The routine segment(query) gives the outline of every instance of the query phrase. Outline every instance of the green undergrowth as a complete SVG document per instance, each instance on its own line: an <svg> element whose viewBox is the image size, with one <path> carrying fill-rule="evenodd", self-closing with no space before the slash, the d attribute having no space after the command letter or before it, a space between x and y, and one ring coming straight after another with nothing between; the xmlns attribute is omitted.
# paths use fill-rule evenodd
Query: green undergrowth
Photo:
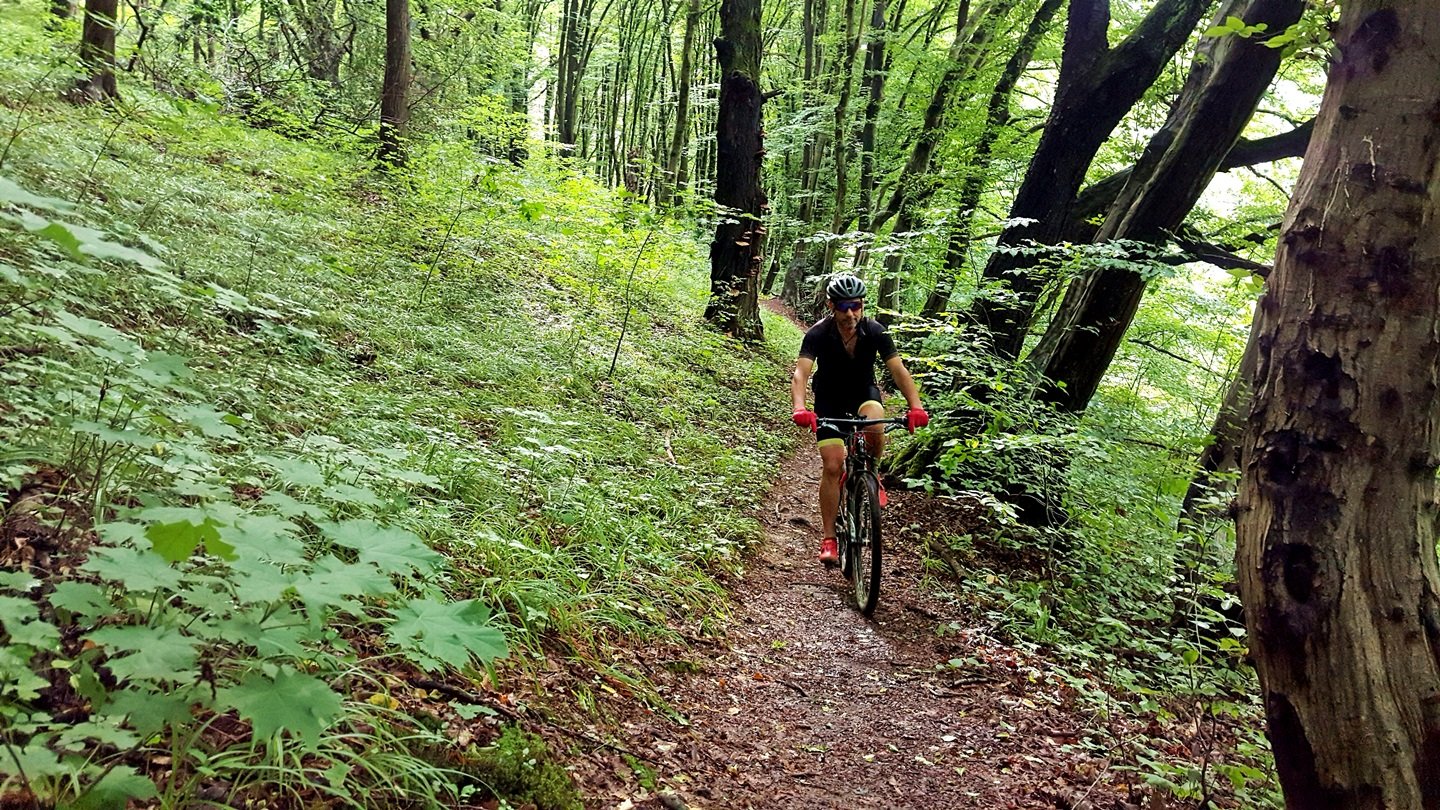
<svg viewBox="0 0 1440 810"><path fill-rule="evenodd" d="M960 393L933 399L933 412L977 414L975 430L947 441L937 463L950 474L943 483L923 482L941 498L953 497L965 515L981 515L958 526L933 526L935 587L971 617L937 629L943 635L977 627L1046 661L1045 681L1036 691L1065 692L1090 721L1078 748L1126 774L1123 778L1195 802L1219 801L1220 806L1276 806L1279 795L1273 762L1263 738L1263 720L1234 583L1234 541L1224 492L1210 497L1199 526L1176 520L1214 416L1210 408L1226 379L1206 369L1238 361L1248 325L1233 322L1255 291L1251 283L1221 284L1190 270L1172 271L1185 283L1154 288L1136 318L1136 343L1123 348L1083 418L1038 404L1029 396L1034 382L1012 364L998 366L974 348L963 324L900 324L897 332L914 337L912 366L924 377L961 380ZM983 403L963 393L966 389L987 392ZM980 666L961 657L956 667ZM1191 360L1205 346L1204 362Z"/></svg>
<svg viewBox="0 0 1440 810"><path fill-rule="evenodd" d="M543 159L521 169L482 158L463 144L418 145L407 170L378 174L358 141L302 142L245 126L206 97L183 99L127 82L115 107L73 107L59 99L71 78L39 25L44 6L27 2L0 15L0 450L0 720L0 793L108 807L134 797L174 805L199 792L237 802L275 792L296 803L450 805L483 787L427 755L474 707L441 707L438 726L371 700L411 672L450 673L477 682L509 652L522 671L544 642L599 661L616 640L667 637L710 623L722 606L716 574L734 568L760 529L740 514L764 487L794 435L774 416L785 412L782 359L793 354L794 329L770 320L771 345L747 350L699 324L707 286L703 236Z"/></svg>

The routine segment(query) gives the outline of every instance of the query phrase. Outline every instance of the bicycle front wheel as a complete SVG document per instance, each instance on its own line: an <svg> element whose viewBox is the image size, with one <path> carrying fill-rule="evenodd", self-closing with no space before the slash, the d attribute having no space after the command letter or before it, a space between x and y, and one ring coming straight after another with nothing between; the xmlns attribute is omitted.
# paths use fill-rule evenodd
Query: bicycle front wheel
<svg viewBox="0 0 1440 810"><path fill-rule="evenodd" d="M857 607L864 616L871 616L878 602L882 562L882 549L880 523L879 485L875 475L863 475L854 485L847 502L848 520L851 531L847 554Z"/></svg>

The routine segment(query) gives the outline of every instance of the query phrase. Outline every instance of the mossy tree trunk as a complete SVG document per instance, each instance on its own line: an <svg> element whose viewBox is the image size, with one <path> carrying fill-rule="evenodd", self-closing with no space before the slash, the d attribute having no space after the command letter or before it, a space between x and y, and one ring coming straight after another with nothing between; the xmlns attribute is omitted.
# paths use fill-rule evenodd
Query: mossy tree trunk
<svg viewBox="0 0 1440 810"><path fill-rule="evenodd" d="M1360 0L1344 5L1329 81L1256 324L1259 359L1242 458L1236 565L1279 778L1289 808L1440 808L1440 573L1436 571L1437 471L1440 467L1440 228L1440 139L1435 136L1440 87L1433 77L1440 50L1440 5Z"/></svg>
<svg viewBox="0 0 1440 810"><path fill-rule="evenodd" d="M727 333L747 341L757 341L763 337L758 305L765 230L763 219L767 201L760 178L763 154L761 113L764 99L758 84L761 51L760 0L723 0L720 11L721 35L714 43L721 70L721 80L717 129L716 201L722 212L711 247L711 295L704 317Z"/></svg>

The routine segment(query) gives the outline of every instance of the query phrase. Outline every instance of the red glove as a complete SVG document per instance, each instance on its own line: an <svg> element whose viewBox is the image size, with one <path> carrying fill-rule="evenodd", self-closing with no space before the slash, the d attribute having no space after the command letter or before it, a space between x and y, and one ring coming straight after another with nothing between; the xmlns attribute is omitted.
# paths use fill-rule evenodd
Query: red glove
<svg viewBox="0 0 1440 810"><path fill-rule="evenodd" d="M812 433L817 430L818 424L818 418L815 412L805 409L798 409L793 412L792 419L797 426L808 428Z"/></svg>
<svg viewBox="0 0 1440 810"><path fill-rule="evenodd" d="M921 407L915 407L909 409L906 414L906 425L909 432L912 433L918 428L924 427L928 425L929 419L928 413Z"/></svg>

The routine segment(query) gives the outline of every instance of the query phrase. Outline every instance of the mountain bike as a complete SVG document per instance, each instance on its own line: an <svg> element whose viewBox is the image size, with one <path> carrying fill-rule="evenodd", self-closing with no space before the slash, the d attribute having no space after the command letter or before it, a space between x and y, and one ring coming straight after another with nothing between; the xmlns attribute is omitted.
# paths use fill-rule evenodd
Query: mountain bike
<svg viewBox="0 0 1440 810"><path fill-rule="evenodd" d="M905 418L862 419L822 418L818 420L818 427L829 427L845 435L847 453L841 487L841 501L836 523L836 535L842 573L852 585L857 607L863 616L870 616L878 603L882 563L882 547L880 521L880 484L875 468L876 460L863 437L865 428L882 424L887 432L894 429L906 429Z"/></svg>

